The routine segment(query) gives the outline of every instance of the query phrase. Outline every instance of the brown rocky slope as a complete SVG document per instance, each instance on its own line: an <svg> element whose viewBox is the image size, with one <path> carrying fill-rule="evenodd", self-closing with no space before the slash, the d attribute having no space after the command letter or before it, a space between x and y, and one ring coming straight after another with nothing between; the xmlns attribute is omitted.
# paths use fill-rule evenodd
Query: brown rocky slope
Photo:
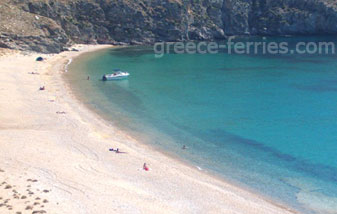
<svg viewBox="0 0 337 214"><path fill-rule="evenodd" d="M230 35L262 35L337 34L337 0L68 0L0 0L0 47L5 47L49 53L59 52L72 43L102 43L109 44L118 43L137 44L152 43L158 41L174 41L223 39Z"/></svg>

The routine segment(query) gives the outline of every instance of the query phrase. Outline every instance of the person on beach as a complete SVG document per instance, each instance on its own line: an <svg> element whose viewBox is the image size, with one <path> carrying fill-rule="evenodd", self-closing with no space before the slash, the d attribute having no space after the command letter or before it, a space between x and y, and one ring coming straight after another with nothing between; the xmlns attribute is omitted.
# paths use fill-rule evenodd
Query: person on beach
<svg viewBox="0 0 337 214"><path fill-rule="evenodd" d="M88 82L90 80L90 76L88 76L87 78Z"/></svg>
<svg viewBox="0 0 337 214"><path fill-rule="evenodd" d="M182 149L184 150L187 149L186 145L183 145Z"/></svg>
<svg viewBox="0 0 337 214"><path fill-rule="evenodd" d="M118 154L126 154L126 152L123 152L118 149L120 148L118 148L114 151Z"/></svg>
<svg viewBox="0 0 337 214"><path fill-rule="evenodd" d="M43 86L41 87L40 88L41 91L45 90L45 86Z"/></svg>
<svg viewBox="0 0 337 214"><path fill-rule="evenodd" d="M30 72L27 74L38 75L40 73L34 72Z"/></svg>
<svg viewBox="0 0 337 214"><path fill-rule="evenodd" d="M149 169L146 163L144 163L143 168L145 171L149 171Z"/></svg>
<svg viewBox="0 0 337 214"><path fill-rule="evenodd" d="M126 154L126 152L123 152L119 150L119 148L116 149L116 150L112 148L110 148L109 151L112 152L116 152L118 154Z"/></svg>

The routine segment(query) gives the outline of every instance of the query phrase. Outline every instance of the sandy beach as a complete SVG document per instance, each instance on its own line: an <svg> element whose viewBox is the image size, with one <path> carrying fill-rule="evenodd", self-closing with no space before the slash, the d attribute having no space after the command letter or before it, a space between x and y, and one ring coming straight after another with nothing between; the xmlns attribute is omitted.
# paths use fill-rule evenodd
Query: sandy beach
<svg viewBox="0 0 337 214"><path fill-rule="evenodd" d="M252 193L220 180L171 158L138 142L107 123L89 110L76 99L62 77L65 66L69 60L83 53L109 47L110 46L90 46L78 45L79 52L65 52L53 55L45 55L5 50L1 50L0 65L0 213L64 213L68 214L75 213L101 214L122 213L197 213L256 214L286 214L295 212ZM124 154L109 152L109 148L119 148ZM47 59L42 62L35 62L37 55ZM148 163L150 171L143 170L143 163ZM46 86L44 91L39 90L40 86Z"/></svg>

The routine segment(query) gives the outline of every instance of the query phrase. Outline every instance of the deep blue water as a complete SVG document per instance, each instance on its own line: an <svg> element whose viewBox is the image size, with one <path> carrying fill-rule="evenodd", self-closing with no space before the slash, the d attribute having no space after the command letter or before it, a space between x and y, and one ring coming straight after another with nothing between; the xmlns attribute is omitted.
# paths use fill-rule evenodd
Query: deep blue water
<svg viewBox="0 0 337 214"><path fill-rule="evenodd" d="M337 57L332 55L229 55L224 53L212 54L170 54L160 58L155 58L152 49L147 47L138 47L106 50L84 56L72 63L66 76L70 82L75 93L89 106L116 125L132 134L136 135L145 142L185 160L210 172L215 173L230 181L262 193L305 213L337 213ZM129 71L131 75L128 80L113 82L100 82L101 75L111 72L114 67ZM304 38L287 38L293 43ZM186 145L189 149L181 150L182 145ZM88 75L92 78L89 82L85 80ZM316 40L320 38L310 38Z"/></svg>

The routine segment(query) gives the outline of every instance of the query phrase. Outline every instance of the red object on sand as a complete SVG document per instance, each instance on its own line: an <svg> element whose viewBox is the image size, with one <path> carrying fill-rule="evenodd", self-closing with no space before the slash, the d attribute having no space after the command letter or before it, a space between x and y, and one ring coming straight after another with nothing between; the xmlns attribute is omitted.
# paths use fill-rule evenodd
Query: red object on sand
<svg viewBox="0 0 337 214"><path fill-rule="evenodd" d="M146 163L144 163L143 168L145 171L149 171L149 169Z"/></svg>

